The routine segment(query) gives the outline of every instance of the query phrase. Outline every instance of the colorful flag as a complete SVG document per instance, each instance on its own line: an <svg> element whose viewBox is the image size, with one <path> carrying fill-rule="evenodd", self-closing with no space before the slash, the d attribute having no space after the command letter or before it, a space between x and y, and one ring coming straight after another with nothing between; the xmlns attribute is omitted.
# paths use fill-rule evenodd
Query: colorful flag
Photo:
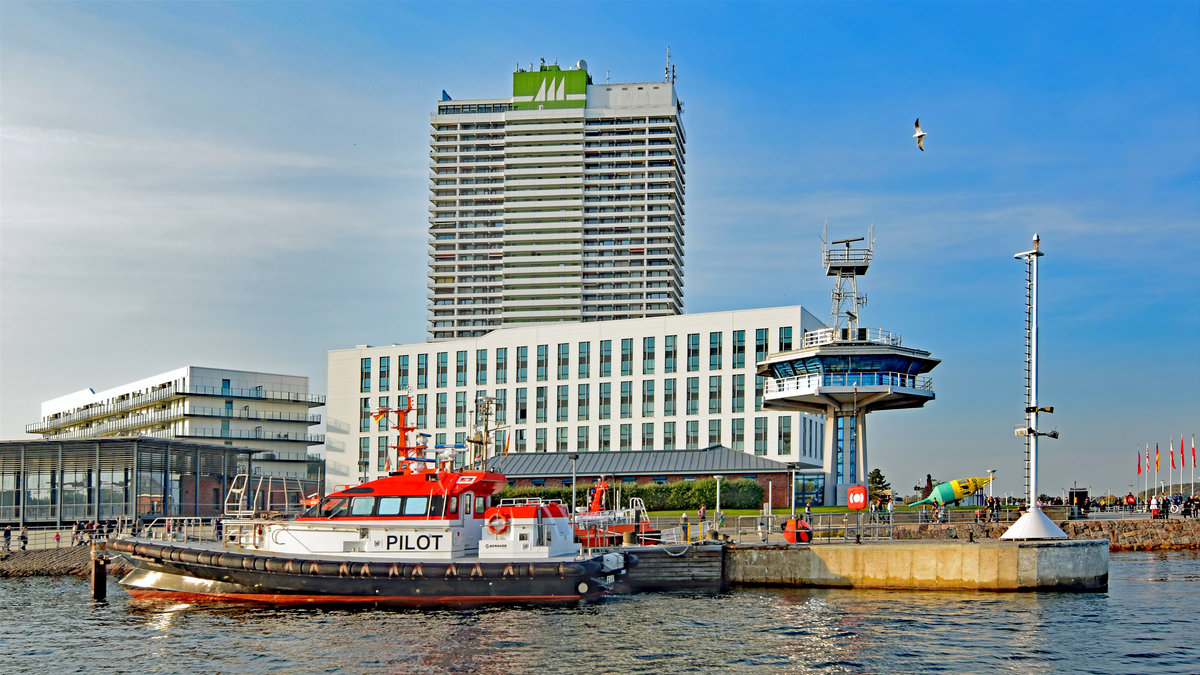
<svg viewBox="0 0 1200 675"><path fill-rule="evenodd" d="M1191 452L1193 460L1193 469L1197 466L1196 462L1195 441L1195 436L1193 433L1192 437Z"/></svg>
<svg viewBox="0 0 1200 675"><path fill-rule="evenodd" d="M1142 471L1142 464L1141 462L1142 458L1141 451L1138 451L1137 475L1141 475Z"/></svg>
<svg viewBox="0 0 1200 675"><path fill-rule="evenodd" d="M511 445L512 432L507 434L506 442L504 450L505 455L509 454L509 450Z"/></svg>
<svg viewBox="0 0 1200 675"><path fill-rule="evenodd" d="M1173 452L1173 438L1172 441L1169 441L1169 445L1168 447L1171 464L1171 468L1173 471L1176 467L1175 464L1175 460Z"/></svg>
<svg viewBox="0 0 1200 675"><path fill-rule="evenodd" d="M1160 456L1159 445L1156 440L1155 461L1155 469L1156 475L1160 467Z"/></svg>

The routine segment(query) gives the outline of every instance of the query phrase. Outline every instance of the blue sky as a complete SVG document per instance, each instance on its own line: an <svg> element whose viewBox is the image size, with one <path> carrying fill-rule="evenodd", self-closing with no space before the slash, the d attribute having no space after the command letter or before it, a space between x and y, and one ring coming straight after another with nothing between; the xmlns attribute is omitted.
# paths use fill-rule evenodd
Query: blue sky
<svg viewBox="0 0 1200 675"><path fill-rule="evenodd" d="M827 318L831 285L819 265L821 229L839 238L876 230L876 263L859 284L869 297L862 323L887 328L944 360L934 373L937 400L923 409L871 416L871 459L897 487L908 488L927 473L946 480L999 469L997 491L1020 492L1022 447L1011 431L1022 420L1023 266L1011 256L1042 237L1041 399L1059 412L1046 420L1063 438L1043 443L1040 484L1047 493L1072 483L1122 491L1133 482L1137 447L1167 440L1198 431L1200 415L1200 3L43 3L3 2L0 19L0 438L22 438L41 401L90 386L101 389L187 364L305 374L323 392L327 349L424 340L429 114L443 88L456 98L507 97L515 64L586 59L597 82L658 80L669 44L687 129L686 309L691 313L800 303ZM929 135L922 154L910 137L917 116Z"/></svg>

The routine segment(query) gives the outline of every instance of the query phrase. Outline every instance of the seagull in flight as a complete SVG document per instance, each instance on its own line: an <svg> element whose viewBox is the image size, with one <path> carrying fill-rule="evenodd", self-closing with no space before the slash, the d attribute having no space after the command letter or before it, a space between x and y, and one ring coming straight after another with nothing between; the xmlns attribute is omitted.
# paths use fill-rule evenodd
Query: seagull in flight
<svg viewBox="0 0 1200 675"><path fill-rule="evenodd" d="M915 131L912 138L916 138L918 147L922 151L924 151L923 144L923 139L927 134L921 130L919 122L919 118L917 118L914 125Z"/></svg>

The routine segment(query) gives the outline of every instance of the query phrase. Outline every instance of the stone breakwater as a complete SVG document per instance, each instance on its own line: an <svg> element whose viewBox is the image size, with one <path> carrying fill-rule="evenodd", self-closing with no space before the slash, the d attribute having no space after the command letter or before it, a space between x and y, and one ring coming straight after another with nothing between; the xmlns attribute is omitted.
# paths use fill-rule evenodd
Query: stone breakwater
<svg viewBox="0 0 1200 675"><path fill-rule="evenodd" d="M1133 520L1079 520L1059 522L1059 527L1072 539L1108 539L1112 552L1129 551L1186 550L1200 549L1200 519L1179 519L1153 521L1148 519ZM894 538L904 540L920 539L941 540L968 540L972 535L976 540L999 539L1008 528L1009 524L977 523L956 523L952 524L897 524L894 528Z"/></svg>

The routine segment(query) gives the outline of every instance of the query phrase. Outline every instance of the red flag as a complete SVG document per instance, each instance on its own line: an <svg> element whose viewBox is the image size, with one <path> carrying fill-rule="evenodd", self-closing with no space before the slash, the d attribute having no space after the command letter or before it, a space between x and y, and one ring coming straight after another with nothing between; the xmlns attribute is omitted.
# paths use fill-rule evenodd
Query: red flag
<svg viewBox="0 0 1200 675"><path fill-rule="evenodd" d="M1181 469L1186 467L1186 456L1184 452L1184 440L1181 435L1180 456Z"/></svg>
<svg viewBox="0 0 1200 675"><path fill-rule="evenodd" d="M1141 460L1142 458L1141 451L1138 451L1137 475L1141 475L1142 471L1142 465Z"/></svg>
<svg viewBox="0 0 1200 675"><path fill-rule="evenodd" d="M1156 475L1160 467L1160 456L1159 445L1156 441L1155 460L1155 469Z"/></svg>
<svg viewBox="0 0 1200 675"><path fill-rule="evenodd" d="M1192 438L1192 446L1191 446L1193 462L1193 467L1195 468L1197 466L1196 461L1195 440L1195 436L1193 433Z"/></svg>
<svg viewBox="0 0 1200 675"><path fill-rule="evenodd" d="M1171 468L1173 471L1176 467L1175 464L1175 460L1173 452L1173 443L1169 443L1169 453L1171 464Z"/></svg>

